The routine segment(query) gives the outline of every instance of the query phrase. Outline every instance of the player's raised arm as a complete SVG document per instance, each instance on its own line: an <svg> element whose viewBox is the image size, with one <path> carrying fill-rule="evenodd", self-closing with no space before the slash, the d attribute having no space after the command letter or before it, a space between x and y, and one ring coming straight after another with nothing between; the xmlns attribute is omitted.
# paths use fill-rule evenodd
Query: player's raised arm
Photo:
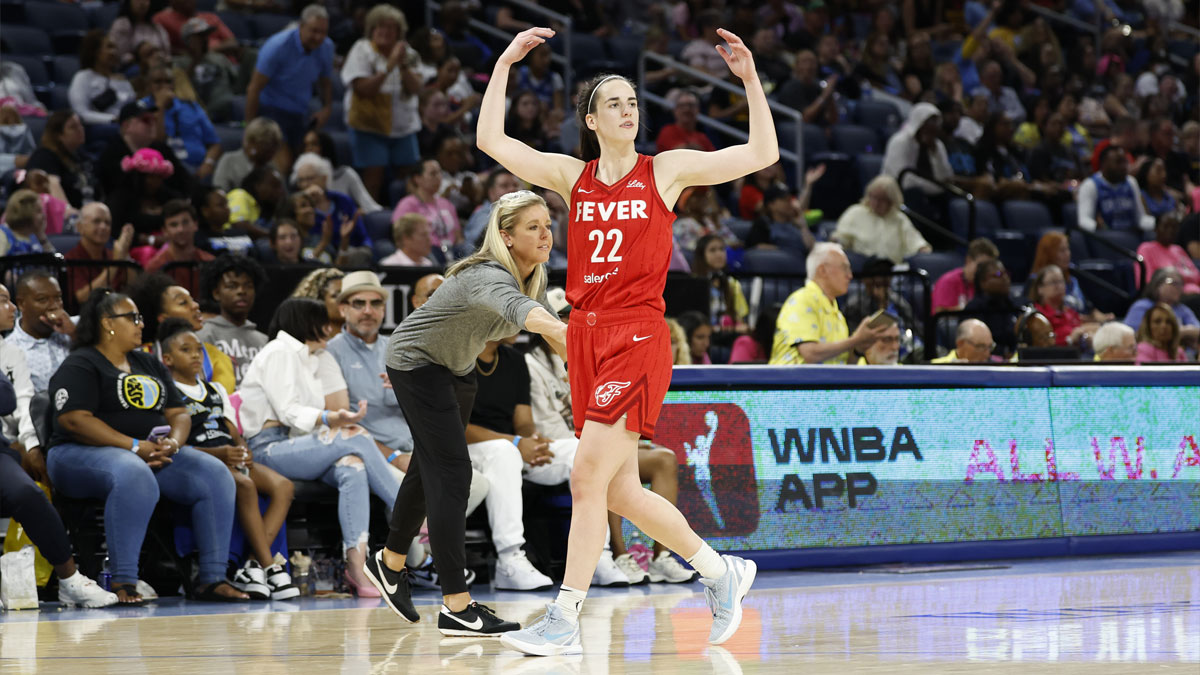
<svg viewBox="0 0 1200 675"><path fill-rule="evenodd" d="M668 205L673 205L676 197L687 187L694 185L710 185L724 183L752 173L775 163L779 156L778 142L769 106L750 51L738 36L725 29L718 29L718 33L728 44L728 50L719 45L715 47L735 75L741 78L745 87L749 111L749 138L746 143L711 152L681 149L663 152L655 158L655 172L656 180Z"/></svg>
<svg viewBox="0 0 1200 675"><path fill-rule="evenodd" d="M569 200L570 188L584 167L583 162L567 155L541 152L505 134L505 98L510 69L535 47L554 35L554 31L548 28L534 27L517 34L511 43L498 58L481 104L477 132L477 145L481 150L515 175L529 183L553 190Z"/></svg>

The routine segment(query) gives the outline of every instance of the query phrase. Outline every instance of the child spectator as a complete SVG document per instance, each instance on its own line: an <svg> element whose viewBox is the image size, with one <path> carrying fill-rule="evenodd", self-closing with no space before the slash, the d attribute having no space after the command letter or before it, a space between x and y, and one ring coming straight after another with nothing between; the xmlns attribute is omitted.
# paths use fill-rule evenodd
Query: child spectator
<svg viewBox="0 0 1200 675"><path fill-rule="evenodd" d="M696 241L692 263L692 275L710 281L710 325L718 330L745 333L749 329L746 323L749 312L748 306L738 280L730 276L726 268L727 258L725 241L718 234L706 234Z"/></svg>
<svg viewBox="0 0 1200 675"><path fill-rule="evenodd" d="M699 364L707 365L712 364L708 351L712 335L712 327L705 316L697 311L692 310L681 313L676 319L679 324L683 329L690 358L689 363L694 365Z"/></svg>

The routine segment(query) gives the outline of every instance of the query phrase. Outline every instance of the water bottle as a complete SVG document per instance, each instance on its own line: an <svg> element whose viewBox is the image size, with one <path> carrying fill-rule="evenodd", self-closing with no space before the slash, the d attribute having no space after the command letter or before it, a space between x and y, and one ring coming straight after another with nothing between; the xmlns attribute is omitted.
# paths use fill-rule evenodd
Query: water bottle
<svg viewBox="0 0 1200 675"><path fill-rule="evenodd" d="M101 570L98 579L98 585L105 590L110 590L111 582L111 574L109 558L106 556L103 562Z"/></svg>

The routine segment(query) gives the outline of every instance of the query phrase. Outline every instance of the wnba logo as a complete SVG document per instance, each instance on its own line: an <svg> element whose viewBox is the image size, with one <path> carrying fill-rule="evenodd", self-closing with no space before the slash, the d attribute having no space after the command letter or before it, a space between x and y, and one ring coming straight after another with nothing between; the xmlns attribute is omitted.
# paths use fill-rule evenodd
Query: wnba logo
<svg viewBox="0 0 1200 675"><path fill-rule="evenodd" d="M601 385L596 389L595 396L596 402L599 407L606 407L625 389L630 386L631 382L623 382L611 381Z"/></svg>

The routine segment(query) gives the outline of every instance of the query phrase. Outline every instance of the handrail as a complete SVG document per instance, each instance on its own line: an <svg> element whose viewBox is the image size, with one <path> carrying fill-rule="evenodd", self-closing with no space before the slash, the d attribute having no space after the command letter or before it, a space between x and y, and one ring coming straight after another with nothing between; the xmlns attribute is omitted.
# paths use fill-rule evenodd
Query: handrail
<svg viewBox="0 0 1200 675"><path fill-rule="evenodd" d="M523 0L504 0L529 12L543 16L550 20L563 24L562 36L564 49L562 56L552 51L551 62L563 67L564 91L569 93L573 91L572 40L573 19L570 17ZM470 28L507 42L511 42L515 35L474 18L468 18L468 24ZM426 0L425 5L425 26L434 26L433 12L442 8L442 2L435 0Z"/></svg>
<svg viewBox="0 0 1200 675"><path fill-rule="evenodd" d="M683 74L729 92L746 97L745 88L732 84L725 80L710 75L669 57L643 50L639 56L638 65L638 76L639 98L667 108L671 107L666 98L654 94L645 87L646 61L652 61L661 65L670 67ZM796 126L794 150L778 149L781 159L796 163L796 190L803 189L804 160L803 149L803 117L799 112L792 108L771 100L767 99L768 106L772 112L792 120ZM699 121L726 134L743 141L748 140L748 135L740 130L714 119L701 115ZM645 134L645 126L641 131Z"/></svg>
<svg viewBox="0 0 1200 675"><path fill-rule="evenodd" d="M956 185L925 176L917 172L915 168L909 167L902 170L897 178L897 182L903 190L903 181L907 174L911 173L921 179L935 185L952 194L965 200L968 204L968 215L967 238L968 242L975 239L976 231L976 207L974 195Z"/></svg>
<svg viewBox="0 0 1200 675"><path fill-rule="evenodd" d="M901 205L900 210L912 220L914 220L926 227L932 229L940 235L950 239L960 246L965 248L968 244L969 240L962 237L951 230L944 227L935 221L920 213L913 210L906 205Z"/></svg>
<svg viewBox="0 0 1200 675"><path fill-rule="evenodd" d="M1055 21L1085 33L1092 33L1095 44L1095 49L1098 55L1101 51L1101 42L1104 31L1104 19L1103 14L1098 8L1096 12L1095 23L1091 23L1032 3L1025 3L1025 8L1050 20Z"/></svg>
<svg viewBox="0 0 1200 675"><path fill-rule="evenodd" d="M1133 297L1127 290L1119 287L1111 283L1090 271L1080 268L1076 263L1072 262L1070 266L1070 273L1074 276L1078 278L1084 279L1095 285L1103 287L1110 293L1120 296L1123 301L1131 304Z"/></svg>
<svg viewBox="0 0 1200 675"><path fill-rule="evenodd" d="M1068 222L1064 224L1068 231L1078 231L1089 241L1097 242L1129 260L1137 267L1140 280L1139 288L1144 288L1147 282L1147 267L1143 257L1135 251L1125 248L1091 231L1079 227L1077 222Z"/></svg>

